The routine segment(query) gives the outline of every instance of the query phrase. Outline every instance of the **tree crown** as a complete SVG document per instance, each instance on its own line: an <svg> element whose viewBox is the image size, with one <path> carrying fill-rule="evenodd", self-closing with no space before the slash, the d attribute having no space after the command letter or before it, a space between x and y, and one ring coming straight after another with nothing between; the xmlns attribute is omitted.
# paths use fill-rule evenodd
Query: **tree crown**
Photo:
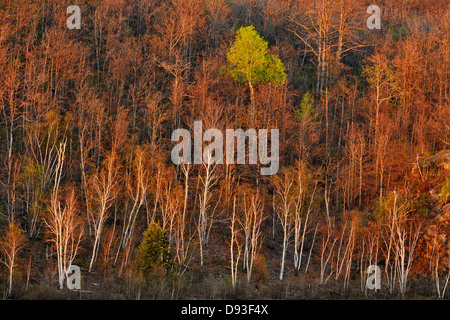
<svg viewBox="0 0 450 320"><path fill-rule="evenodd" d="M260 82L267 82L276 85L281 85L285 83L286 79L285 66L279 58L272 54L268 54L268 42L263 39L258 33L252 25L247 27L241 27L237 32L234 43L233 42L227 55L229 66L229 73L234 80L238 82L245 83L249 82L253 84Z"/></svg>

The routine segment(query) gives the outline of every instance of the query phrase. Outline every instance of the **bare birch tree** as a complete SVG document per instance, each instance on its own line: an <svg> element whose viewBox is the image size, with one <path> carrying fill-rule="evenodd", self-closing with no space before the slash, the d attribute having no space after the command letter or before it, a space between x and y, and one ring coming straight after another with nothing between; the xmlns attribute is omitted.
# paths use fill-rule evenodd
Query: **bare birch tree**
<svg viewBox="0 0 450 320"><path fill-rule="evenodd" d="M283 230L283 238L282 255L280 273L279 278L282 282L284 273L286 252L289 244L290 237L293 231L293 209L295 205L295 200L292 196L293 187L294 179L292 175L289 171L285 171L281 177L275 177L274 184L275 190L274 201L274 205L275 211L280 221L281 226Z"/></svg>
<svg viewBox="0 0 450 320"><path fill-rule="evenodd" d="M141 208L145 202L149 181L149 173L145 166L145 161L146 153L142 148L138 148L134 153L133 159L131 161L131 166L130 170L132 171L127 180L126 186L128 194L132 201L131 209L129 213L126 212L124 228L122 236L122 247L126 247L130 243L130 239L134 233L135 226L138 215Z"/></svg>
<svg viewBox="0 0 450 320"><path fill-rule="evenodd" d="M313 207L313 203L317 187L317 181L314 188L311 193L310 187L311 181L311 177L307 174L305 165L299 162L297 162L294 172L295 176L295 189L294 193L295 199L294 222L293 226L294 230L294 267L296 271L300 270L301 266L306 234L307 234L311 223L311 218ZM310 195L308 200L308 194Z"/></svg>
<svg viewBox="0 0 450 320"><path fill-rule="evenodd" d="M320 256L320 284L326 284L333 273L332 269L327 277L325 278L328 267L331 262L333 258L336 242L338 241L338 237L335 235L335 231L333 228L331 220L327 220L327 225L323 228L325 229L322 234L322 242Z"/></svg>
<svg viewBox="0 0 450 320"><path fill-rule="evenodd" d="M231 233L230 245L231 277L232 285L234 289L236 288L237 276L239 260L241 256L241 248L242 246L240 242L240 235L241 231L238 227L238 218L236 214L236 196L233 199L233 207L231 221L230 229Z"/></svg>
<svg viewBox="0 0 450 320"><path fill-rule="evenodd" d="M51 236L51 241L55 247L57 258L59 281L60 290L64 288L64 279L68 279L68 271L77 254L83 234L82 226L77 214L75 190L71 189L67 192L63 207L60 198L62 193L60 187L62 172L65 156L66 143L62 143L58 148L58 158L55 175L55 181L50 200L49 209L50 217L46 219L45 223Z"/></svg>
<svg viewBox="0 0 450 320"><path fill-rule="evenodd" d="M203 247L208 243L209 232L212 226L214 221L215 211L217 206L211 208L211 202L213 194L211 189L217 182L219 178L219 174L217 172L217 166L209 159L203 163L204 175L199 177L201 182L201 193L199 196L199 213L197 225L197 230L199 238L199 242L200 254L201 265L203 265L204 259ZM209 158L211 155L209 152Z"/></svg>
<svg viewBox="0 0 450 320"><path fill-rule="evenodd" d="M91 258L89 266L89 272L91 272L99 251L101 237L103 230L104 224L110 214L109 210L117 194L117 189L119 168L117 164L117 156L112 152L105 160L104 166L99 173L95 174L92 181L92 188L90 191L91 200L96 208L89 211L90 217L94 231L93 233L94 237L94 241Z"/></svg>
<svg viewBox="0 0 450 320"><path fill-rule="evenodd" d="M9 278L8 295L11 295L12 291L13 278L14 268L17 263L17 257L19 252L24 246L26 242L26 238L19 226L15 220L13 215L9 221L9 222L3 235L0 239L0 247L3 258L0 261L8 268L9 272Z"/></svg>
<svg viewBox="0 0 450 320"><path fill-rule="evenodd" d="M243 210L244 215L241 223L244 235L244 249L243 264L244 268L247 272L247 281L250 282L253 266L255 260L261 245L261 224L266 218L264 211L263 201L259 192L249 195L244 194L243 203Z"/></svg>

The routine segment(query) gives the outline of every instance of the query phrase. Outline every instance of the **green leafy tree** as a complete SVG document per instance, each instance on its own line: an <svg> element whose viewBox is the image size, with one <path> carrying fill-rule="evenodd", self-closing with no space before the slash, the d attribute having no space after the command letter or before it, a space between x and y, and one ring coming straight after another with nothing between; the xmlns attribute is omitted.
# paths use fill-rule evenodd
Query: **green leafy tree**
<svg viewBox="0 0 450 320"><path fill-rule="evenodd" d="M314 99L312 96L308 91L303 97L299 108L295 110L295 121L299 122L303 120L310 119L315 117Z"/></svg>
<svg viewBox="0 0 450 320"><path fill-rule="evenodd" d="M139 269L143 271L145 274L149 274L157 268L161 268L166 271L169 271L173 264L173 260L169 250L169 241L164 232L160 227L153 223L151 223L148 229L144 232L143 239L139 247L137 262Z"/></svg>
<svg viewBox="0 0 450 320"><path fill-rule="evenodd" d="M227 55L229 66L229 73L235 82L246 83L250 89L252 108L254 108L254 85L261 82L266 82L278 86L284 84L286 80L285 66L279 58L273 55L268 53L268 42L263 39L258 33L253 26L247 26L239 29Z"/></svg>

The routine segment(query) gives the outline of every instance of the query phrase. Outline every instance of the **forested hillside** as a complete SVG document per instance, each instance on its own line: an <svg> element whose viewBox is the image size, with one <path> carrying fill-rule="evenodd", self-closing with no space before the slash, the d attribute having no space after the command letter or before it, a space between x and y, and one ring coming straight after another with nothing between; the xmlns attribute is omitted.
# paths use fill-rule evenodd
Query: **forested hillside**
<svg viewBox="0 0 450 320"><path fill-rule="evenodd" d="M319 298L365 297L390 298L449 298L447 286L450 275L450 83L450 3L446 0L265 0L37 0L0 0L0 298L81 298L142 299L227 298ZM225 134L227 129L256 130L261 143L262 129L279 131L279 167L273 175L261 174L268 163L262 160L228 163L201 162L173 163L174 130L192 133L200 120L203 132L214 128ZM368 267L377 265L381 271L381 290L371 290L366 285ZM368 29L368 6L375 4L381 8L381 29ZM66 289L71 266L81 267L81 292ZM81 8L81 29L68 29L69 5ZM210 142L204 136L199 148L206 148ZM274 157L273 133L268 144Z"/></svg>

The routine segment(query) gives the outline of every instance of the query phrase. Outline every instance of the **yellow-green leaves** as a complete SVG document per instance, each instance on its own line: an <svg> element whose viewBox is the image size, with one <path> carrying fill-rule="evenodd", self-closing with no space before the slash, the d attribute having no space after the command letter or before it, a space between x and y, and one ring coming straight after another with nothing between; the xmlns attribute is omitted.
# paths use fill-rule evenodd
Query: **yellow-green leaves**
<svg viewBox="0 0 450 320"><path fill-rule="evenodd" d="M268 44L258 33L253 26L241 27L237 32L235 40L230 49L227 55L229 66L229 73L236 82L255 84L259 82L267 82L277 86L285 83L286 79L285 67L281 60L274 55L268 53Z"/></svg>

